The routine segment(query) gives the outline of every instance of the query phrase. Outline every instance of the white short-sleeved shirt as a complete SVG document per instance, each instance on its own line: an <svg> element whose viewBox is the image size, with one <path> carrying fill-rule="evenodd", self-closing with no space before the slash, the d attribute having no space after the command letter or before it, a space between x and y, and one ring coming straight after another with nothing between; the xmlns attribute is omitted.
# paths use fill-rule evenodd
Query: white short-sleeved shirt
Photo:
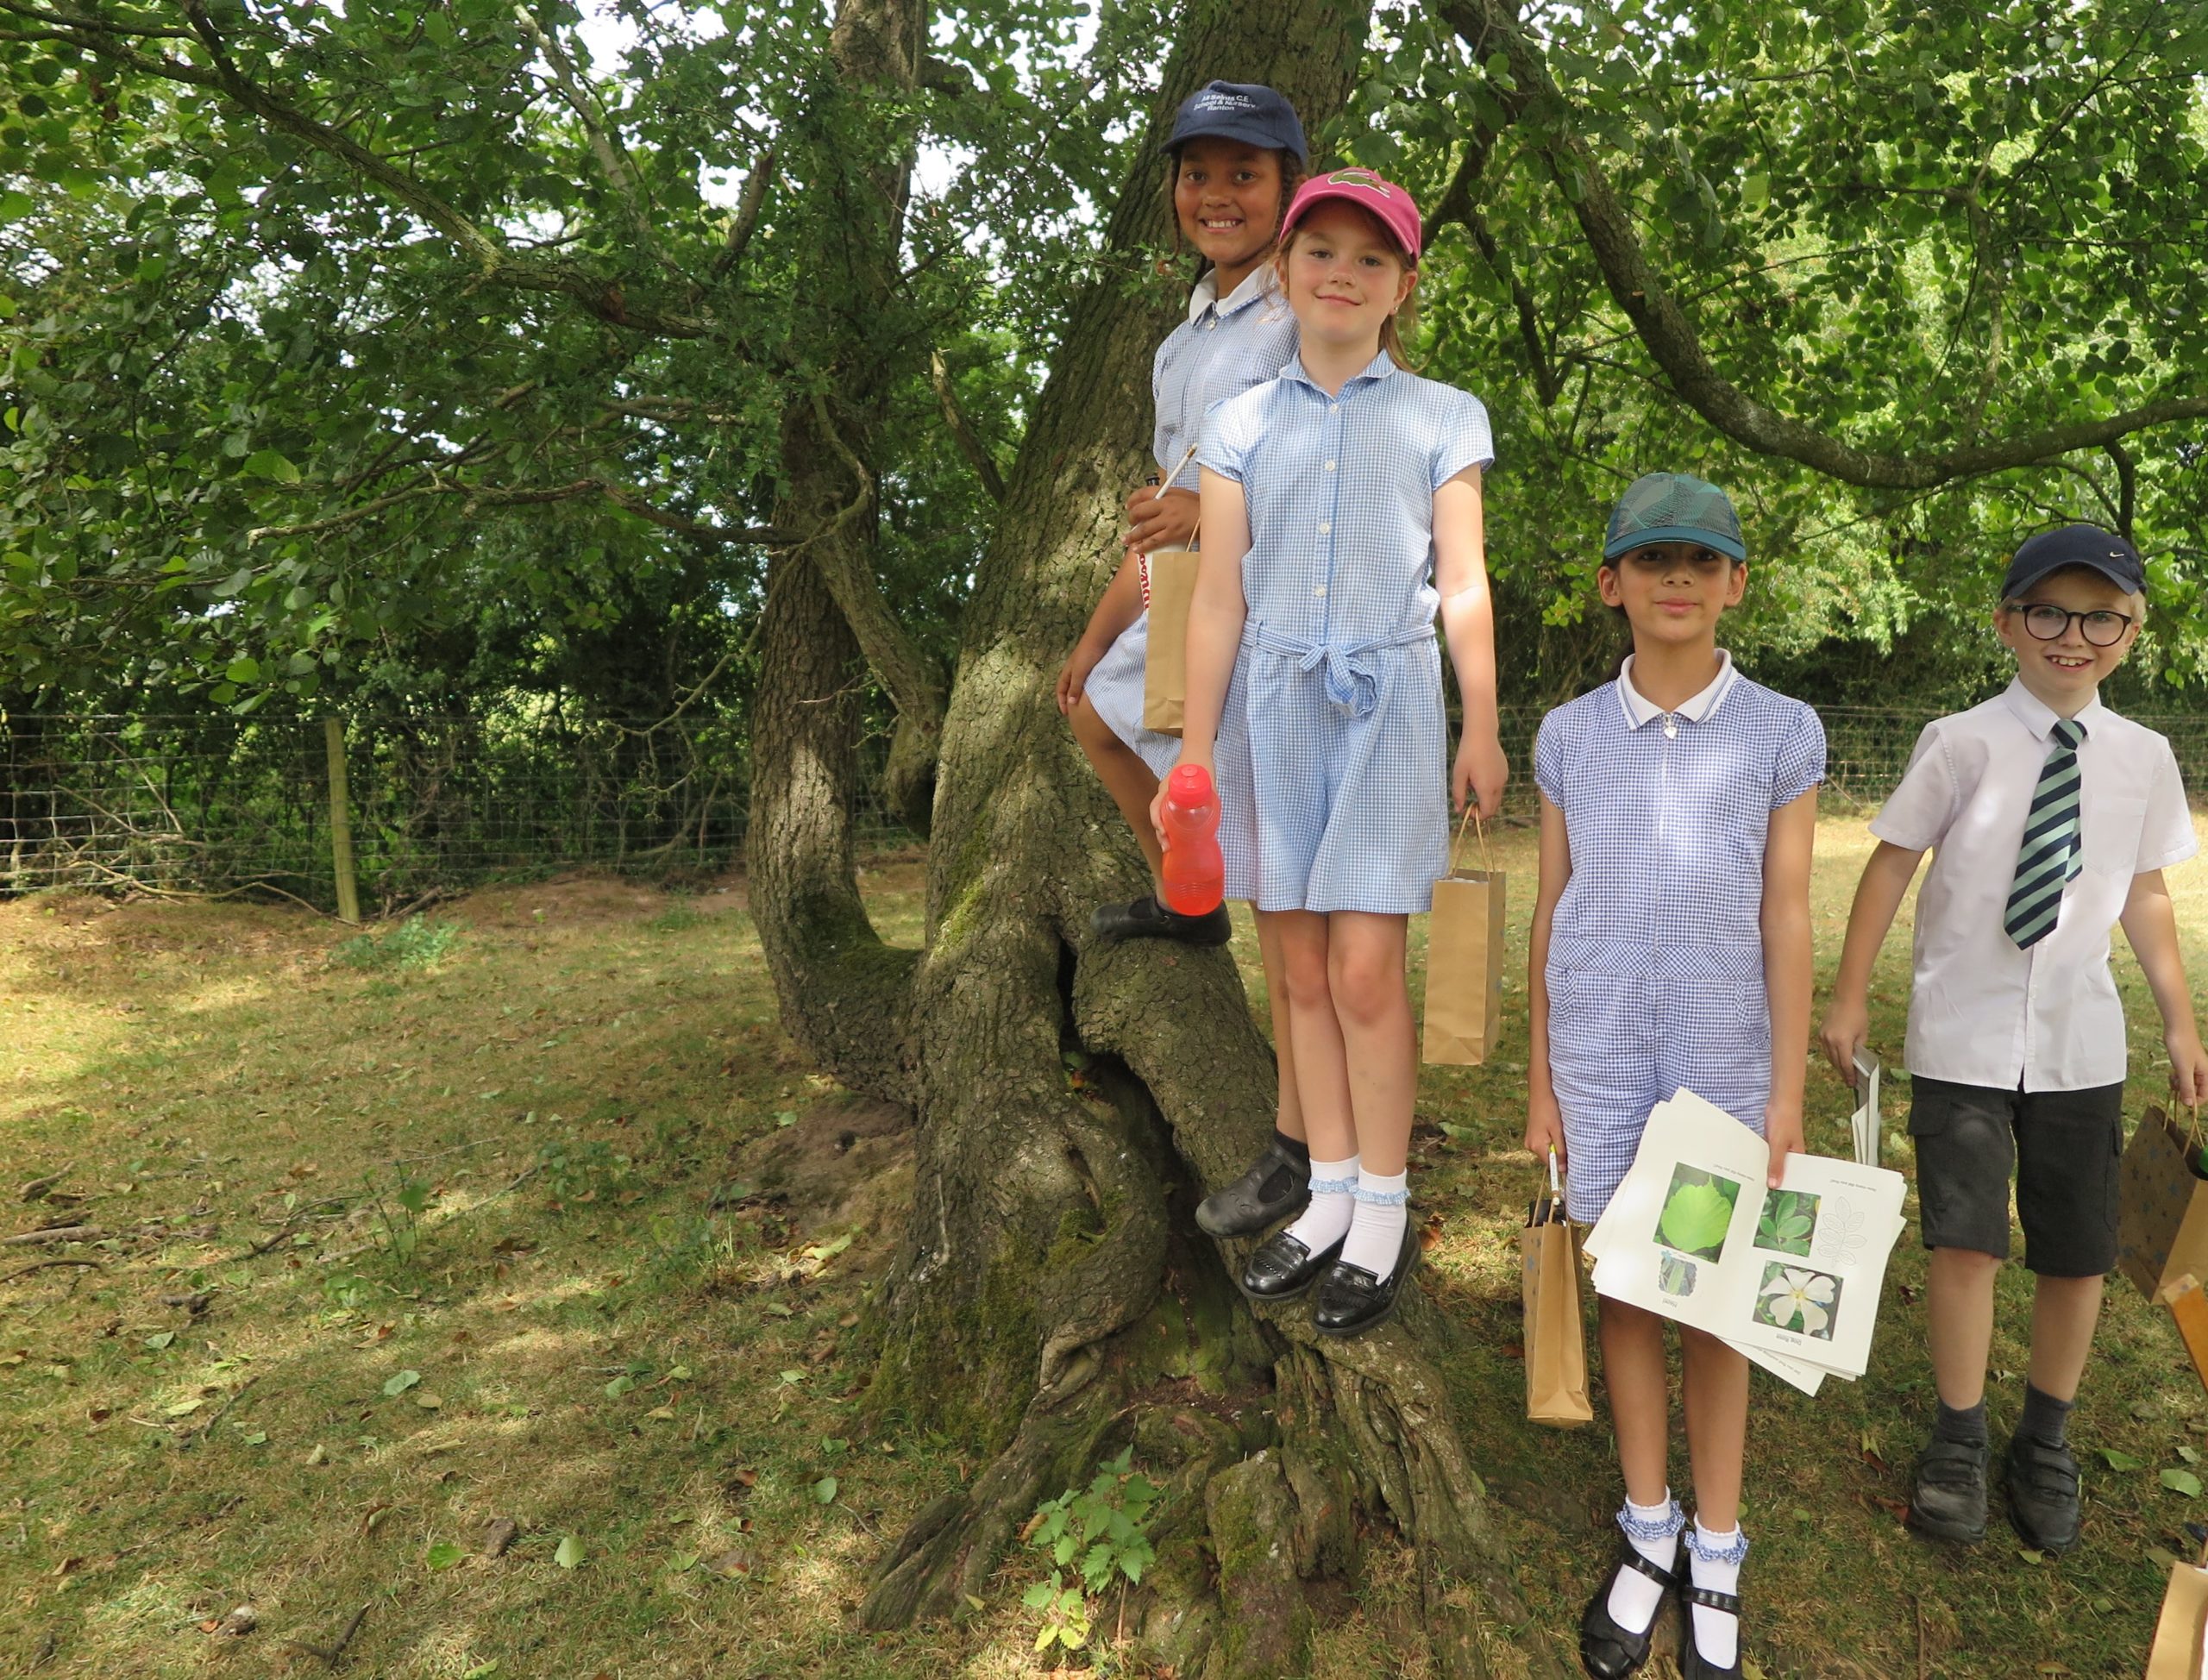
<svg viewBox="0 0 2208 1680"><path fill-rule="evenodd" d="M1160 345L1153 362L1154 455L1161 472L1175 472L1172 486L1194 491L1199 488L1199 467L1189 453L1199 440L1205 415L1216 404L1276 376L1296 354L1300 331L1270 263L1262 263L1224 299L1218 298L1216 275L1208 272L1196 282L1189 304L1187 317Z"/></svg>
<svg viewBox="0 0 2208 1680"><path fill-rule="evenodd" d="M2028 950L2019 950L2003 926L2026 819L2057 715L2017 680L1997 699L1925 727L1903 780L1871 826L1876 837L1910 851L1937 849L1918 900L1904 1065L1911 1074L2002 1090L2069 1091L2115 1084L2126 1077L2126 1032L2109 963L2110 937L2136 875L2181 862L2198 849L2178 767L2166 738L2092 702L2076 715L2086 737L2079 746L2082 869L2067 888L2054 930Z"/></svg>

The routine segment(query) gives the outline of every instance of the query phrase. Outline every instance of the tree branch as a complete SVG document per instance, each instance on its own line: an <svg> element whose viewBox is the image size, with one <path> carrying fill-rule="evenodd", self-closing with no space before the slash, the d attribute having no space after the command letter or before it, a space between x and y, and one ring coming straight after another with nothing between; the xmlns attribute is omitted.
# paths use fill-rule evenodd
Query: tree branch
<svg viewBox="0 0 2208 1680"><path fill-rule="evenodd" d="M756 225L775 173L777 156L772 147L763 151L743 185L723 250L717 256L712 272L718 279L741 260Z"/></svg>
<svg viewBox="0 0 2208 1680"><path fill-rule="evenodd" d="M930 375L947 425L959 449L975 473L993 502L1003 503L1007 491L1001 473L980 438L974 433L959 403L945 363L939 350L931 350Z"/></svg>
<svg viewBox="0 0 2208 1680"><path fill-rule="evenodd" d="M474 512L477 508L538 505L599 495L634 516L667 530L699 539L731 544L780 545L792 540L788 534L771 526L737 528L692 520L659 508L632 490L597 478L584 478L560 486L500 487L455 483L434 475L427 481L383 495L338 513L298 523L254 528L247 532L247 542L318 534L354 523L401 504L430 496L456 495L466 498L464 512Z"/></svg>
<svg viewBox="0 0 2208 1680"><path fill-rule="evenodd" d="M647 249L656 248L644 187L636 171L603 122L597 100L583 84L569 56L555 37L543 28L526 4L516 4L514 11L547 61L566 101L584 128L586 136L602 172L627 210L637 235Z"/></svg>
<svg viewBox="0 0 2208 1680"><path fill-rule="evenodd" d="M1573 123L1575 111L1551 77L1544 56L1520 25L1513 0L1442 0L1438 11L1467 42L1499 43L1517 88L1495 94L1513 116L1527 116L1535 147L1557 179L1575 189L1565 195L1609 291L1672 392L1720 432L1758 453L1795 461L1837 480L1868 488L1918 490L2036 462L2074 450L2099 448L2148 427L2208 416L2208 395L2169 397L2101 418L2071 422L2003 439L1903 455L1859 448L1783 415L1720 375L1686 315L1651 266L1624 204Z"/></svg>

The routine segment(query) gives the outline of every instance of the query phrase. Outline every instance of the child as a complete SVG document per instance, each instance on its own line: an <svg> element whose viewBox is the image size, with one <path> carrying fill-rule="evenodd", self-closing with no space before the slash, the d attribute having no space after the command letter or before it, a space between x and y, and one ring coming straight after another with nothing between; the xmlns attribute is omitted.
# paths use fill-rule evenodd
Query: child
<svg viewBox="0 0 2208 1680"><path fill-rule="evenodd" d="M1179 756L1180 741L1143 727L1148 628L1144 555L1152 549L1188 546L1196 534L1198 478L1191 452L1207 408L1276 375L1295 354L1297 331L1270 263L1282 214L1306 166L1306 138L1291 105L1270 87L1214 81L1182 103L1166 146L1172 159L1171 194L1178 234L1205 261L1184 321L1161 343L1153 365L1154 454L1170 486L1137 488L1127 499L1126 555L1057 679L1057 702L1083 749L1136 834L1156 879L1163 856L1147 812L1164 774ZM1299 1211L1308 1199L1308 1169L1276 943L1261 929L1260 945L1271 1004L1279 1070L1276 1135L1240 1178L1210 1194L1195 1213L1199 1226L1215 1236L1246 1235ZM1204 947L1225 944L1232 926L1224 904L1205 917L1186 917L1168 910L1157 893L1097 910L1092 924L1100 939L1164 938Z"/></svg>
<svg viewBox="0 0 2208 1680"><path fill-rule="evenodd" d="M2064 1439L2115 1251L2127 1039L2108 961L2111 926L2120 920L2160 1008L2178 1101L2208 1101L2208 1075L2161 871L2198 849L2177 766L2167 741L2101 705L2097 689L2134 645L2144 610L2142 565L2129 542L2088 524L2035 535L2013 556L1992 621L2017 661L2017 676L1998 698L1925 727L1904 778L1871 827L1879 843L1860 881L1822 1040L1845 1078L1867 1035L1867 986L1879 949L1926 849L1937 849L1918 903L1906 1046L1923 1243L1931 1251L1926 1302L1938 1417L1917 1465L1909 1520L1923 1533L1975 1543L1985 1529L1987 1433L1984 1388L1993 1323L1995 1274L2010 1251L2009 1182L2012 1165L2036 1295L2028 1385L2004 1467L2010 1520L2027 1547L2060 1553L2079 1533L2079 1467Z"/></svg>
<svg viewBox="0 0 2208 1680"><path fill-rule="evenodd" d="M1228 894L1251 898L1261 927L1277 939L1295 1074L1312 1157L1311 1202L1296 1223L1254 1251L1241 1283L1254 1298L1282 1300L1316 1286L1314 1325L1324 1335L1353 1336L1389 1317L1417 1247L1404 1204L1416 1057L1404 969L1408 915L1426 909L1447 860L1447 798L1472 787L1484 811L1495 812L1507 771L1498 737L1493 623L1482 549L1481 467L1492 457L1486 411L1473 397L1402 371L1395 316L1414 286L1422 225L1408 193L1366 170L1346 169L1305 184L1287 211L1278 268L1301 329L1301 352L1280 376L1214 409L1200 450L1204 546L1188 637L1188 686L1181 761L1213 771L1220 788ZM1465 701L1464 743L1450 771L1434 620L1438 605Z"/></svg>
<svg viewBox="0 0 2208 1680"><path fill-rule="evenodd" d="M1735 511L1721 489L1686 474L1658 473L1632 484L1612 512L1597 580L1603 600L1626 617L1634 646L1616 680L1547 714L1536 741L1536 778L1541 794L1539 887L1531 937L1531 1089L1526 1144L1540 1159L1552 1148L1570 1166L1566 1207L1574 1221L1597 1219L1632 1161L1652 1107L1684 1086L1765 1136L1777 1185L1786 1152L1799 1151L1811 982L1808 885L1825 738L1815 711L1741 676L1716 640L1721 615L1743 598L1747 554ZM1626 1491L1619 1562L1582 1615L1579 1652L1589 1674L1612 1680L1642 1664L1665 1589L1676 1585L1683 1516L1668 1488L1668 1394L1662 1318L1607 1297L1599 1301L1602 1359ZM1746 1358L1707 1333L1682 1326L1684 1406L1697 1506L1691 1552L1690 1634L1682 1666L1687 1680L1739 1676L1739 1570L1748 1545L1737 1524L1749 1383Z"/></svg>

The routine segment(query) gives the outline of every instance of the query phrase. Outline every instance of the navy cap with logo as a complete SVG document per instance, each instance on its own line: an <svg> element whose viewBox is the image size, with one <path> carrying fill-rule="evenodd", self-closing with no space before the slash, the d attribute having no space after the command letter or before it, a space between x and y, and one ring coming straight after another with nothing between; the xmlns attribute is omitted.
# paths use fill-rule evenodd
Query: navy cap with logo
<svg viewBox="0 0 2208 1680"><path fill-rule="evenodd" d="M1214 80L1181 103L1164 149L1176 152L1185 144L1198 138L1214 137L1240 141L1259 147L1291 152L1301 164L1308 163L1308 147L1302 126L1289 100L1269 86Z"/></svg>
<svg viewBox="0 0 2208 1680"><path fill-rule="evenodd" d="M2046 576L2067 567L2083 567L2101 574L2129 594L2145 592L2143 561L2133 545L2116 534L2089 523L2073 523L2036 534L2020 546L2009 566L2002 587L2002 601L2014 601Z"/></svg>

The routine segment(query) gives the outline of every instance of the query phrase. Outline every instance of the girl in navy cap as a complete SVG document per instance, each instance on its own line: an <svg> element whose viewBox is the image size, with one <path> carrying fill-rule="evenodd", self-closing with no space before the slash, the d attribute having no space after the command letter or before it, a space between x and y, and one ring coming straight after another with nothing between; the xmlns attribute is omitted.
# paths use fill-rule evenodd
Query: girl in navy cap
<svg viewBox="0 0 2208 1680"><path fill-rule="evenodd" d="M1614 509L1597 576L1603 599L1630 624L1634 650L1615 680L1547 714L1536 741L1535 776L1541 793L1539 887L1530 942L1531 1045L1527 1148L1568 1160L1567 1210L1574 1221L1594 1222L1631 1164L1653 1106L1685 1087L1767 1138L1776 1187L1785 1152L1800 1149L1811 977L1808 882L1826 743L1815 711L1741 676L1716 642L1720 617L1743 598L1747 552L1732 504L1715 485L1668 472L1637 480ZM1737 1524L1749 1385L1746 1357L1714 1337L1683 1326L1684 1401L1697 1510L1686 1541L1692 1581L1678 1581L1684 1517L1667 1485L1669 1410L1662 1318L1607 1297L1599 1303L1603 1363L1625 1486L1619 1562L1582 1616L1579 1652L1589 1674L1614 1680L1640 1666L1666 1590L1678 1586L1692 1609L1683 1669L1687 1680L1739 1677L1739 1571L1748 1545Z"/></svg>
<svg viewBox="0 0 2208 1680"><path fill-rule="evenodd" d="M1160 346L1153 363L1154 456L1167 483L1137 487L1127 498L1126 555L1059 675L1056 696L1080 743L1140 842L1155 878L1163 854L1148 814L1161 778L1179 756L1180 741L1142 726L1148 631L1145 554L1153 549L1192 547L1199 520L1195 444L1207 408L1275 376L1295 353L1298 331L1270 261L1283 215L1306 169L1306 137L1289 101L1265 86L1214 81L1182 102L1165 146L1177 241L1195 249L1201 264L1185 319ZM1244 1235L1297 1212L1304 1203L1308 1171L1275 946L1269 935L1261 938L1280 1066L1276 1135L1243 1176L1206 1199L1195 1217L1214 1235ZM1186 917L1167 909L1155 893L1096 912L1095 931L1104 938L1162 938L1210 947L1226 943L1231 924L1224 904L1207 916Z"/></svg>
<svg viewBox="0 0 2208 1680"><path fill-rule="evenodd" d="M1474 397L1402 369L1396 318L1415 283L1422 228L1408 192L1365 169L1345 169L1307 183L1289 206L1278 266L1301 329L1299 354L1277 378L1218 405L1207 418L1201 446L1204 552L1190 620L1182 760L1211 770L1219 788L1228 894L1251 900L1281 957L1297 1087L1313 1157L1309 1207L1253 1253L1240 1282L1251 1296L1277 1301L1314 1290L1313 1322L1320 1334L1353 1336L1388 1317L1416 1251L1404 1175L1417 1069L1405 969L1407 924L1446 869L1450 791L1495 812L1507 771L1497 733L1493 623L1482 544L1481 471L1492 454L1486 411ZM1440 613L1465 701L1465 732L1452 774L1434 622Z"/></svg>

